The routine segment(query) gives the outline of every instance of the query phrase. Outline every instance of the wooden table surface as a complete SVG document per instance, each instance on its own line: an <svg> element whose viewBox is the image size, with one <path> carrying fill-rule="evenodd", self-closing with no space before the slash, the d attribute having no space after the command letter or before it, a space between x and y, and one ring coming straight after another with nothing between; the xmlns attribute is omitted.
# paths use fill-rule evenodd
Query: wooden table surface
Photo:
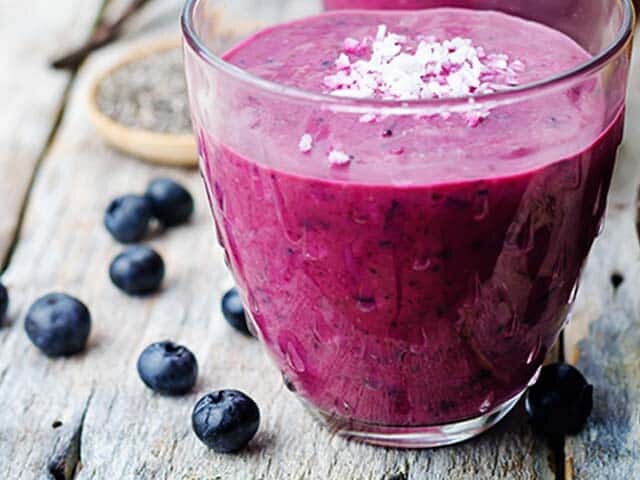
<svg viewBox="0 0 640 480"><path fill-rule="evenodd" d="M434 450L404 451L376 448L348 442L321 429L283 386L278 371L267 362L258 342L233 333L220 316L219 299L232 284L216 242L199 177L195 171L163 169L136 161L106 148L88 122L85 99L89 81L141 38L176 32L180 0L155 0L132 24L120 42L93 55L77 75L53 71L46 66L51 58L88 37L100 15L113 16L128 3L124 0L31 0L29 12L20 1L0 0L0 259L3 280L11 292L9 317L0 327L0 478L9 480L50 478L103 479L328 479L416 480L431 479L640 479L640 251L635 229L635 197L640 171L640 94L640 70L634 69L626 135L611 194L606 227L590 257L560 355L579 366L595 386L595 409L587 430L553 449L529 431L520 406L494 430L462 445ZM162 173L182 180L196 193L197 209L193 223L149 242L166 258L168 274L163 293L145 300L127 298L110 285L106 270L119 249L102 227L102 212L112 196L143 189L149 179ZM190 412L197 398L209 390L233 387L245 390L259 402L263 416L262 429L247 451L231 457L208 452L190 431ZM76 358L48 360L29 343L23 329L24 314L34 298L51 291L67 291L88 303L95 321L88 351ZM134 367L138 354L147 344L167 337L190 346L199 359L201 374L195 393L176 400L154 395L141 384ZM313 1L236 0L236 4L270 20L293 17L318 8ZM612 286L613 274L625 279L619 287Z"/></svg>

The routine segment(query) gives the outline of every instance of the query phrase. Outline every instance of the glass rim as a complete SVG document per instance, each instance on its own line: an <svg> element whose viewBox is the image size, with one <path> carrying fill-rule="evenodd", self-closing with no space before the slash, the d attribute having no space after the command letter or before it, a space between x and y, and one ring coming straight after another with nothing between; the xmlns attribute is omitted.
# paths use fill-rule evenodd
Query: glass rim
<svg viewBox="0 0 640 480"><path fill-rule="evenodd" d="M491 103L502 104L517 100L522 94L540 92L560 86L576 78L594 73L605 65L622 50L632 38L636 19L636 13L632 0L613 0L622 6L624 14L623 20L614 40L598 53L588 60L572 68L537 81L515 86L506 90L474 96L467 96L451 98L399 100L343 97L297 88L262 78L224 60L217 54L211 51L197 33L194 23L194 12L196 7L202 0L186 0L181 15L181 28L184 41L199 57L211 66L218 69L242 82L276 95L299 101L318 102L338 110L358 112L367 112L375 109L390 113L430 109L437 109L468 105L471 98L474 103Z"/></svg>

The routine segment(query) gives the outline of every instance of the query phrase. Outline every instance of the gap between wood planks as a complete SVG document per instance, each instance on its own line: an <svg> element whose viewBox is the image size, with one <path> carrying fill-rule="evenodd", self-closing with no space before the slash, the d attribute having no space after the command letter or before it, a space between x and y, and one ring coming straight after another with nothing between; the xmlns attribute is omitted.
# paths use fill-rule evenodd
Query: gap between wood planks
<svg viewBox="0 0 640 480"><path fill-rule="evenodd" d="M56 446L53 453L50 457L47 464L47 470L54 480L72 480L76 475L79 470L78 467L81 463L82 434L86 416L88 410L95 390L92 388L87 398L77 423L68 426L61 439ZM58 428L63 425L59 422L52 424L52 428Z"/></svg>
<svg viewBox="0 0 640 480"><path fill-rule="evenodd" d="M6 253L0 260L0 274L4 273L10 265L12 257L19 242L24 222L24 219L34 185L43 162L55 140L65 114L67 103L81 65L75 70L71 71L61 99L56 112L54 120L44 145L41 151L38 155L26 190L24 195L18 216L18 220ZM107 9L112 0L102 0L102 4L87 38L91 37L99 24L104 17Z"/></svg>

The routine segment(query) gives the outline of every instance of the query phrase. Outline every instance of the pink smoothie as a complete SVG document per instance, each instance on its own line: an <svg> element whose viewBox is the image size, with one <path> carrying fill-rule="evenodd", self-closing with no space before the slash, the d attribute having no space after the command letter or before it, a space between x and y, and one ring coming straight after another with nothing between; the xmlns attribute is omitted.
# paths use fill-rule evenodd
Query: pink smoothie
<svg viewBox="0 0 640 480"><path fill-rule="evenodd" d="M230 108L207 119L217 133L198 131L202 167L221 243L263 341L295 391L322 411L340 418L398 426L434 425L480 416L520 393L535 374L563 324L581 268L601 223L617 147L622 135L622 111L611 125L605 125L604 102L592 82L493 110L479 124L470 124L466 115L388 117L365 122L361 115L346 117L318 108L283 106L277 101L244 93L231 79L221 79L218 86ZM517 80L523 85L574 67L591 56L560 32L504 14L457 9L433 9L420 12L334 12L267 29L227 53L226 60L262 78L303 89L327 94L327 76L337 73L336 61L347 38L375 37L378 25L385 24L389 31L407 36L410 50L423 32L441 40L464 36L489 53L503 53L525 65ZM349 156L344 166L331 165L327 158L333 150ZM311 148L300 148L304 134L312 138Z"/></svg>

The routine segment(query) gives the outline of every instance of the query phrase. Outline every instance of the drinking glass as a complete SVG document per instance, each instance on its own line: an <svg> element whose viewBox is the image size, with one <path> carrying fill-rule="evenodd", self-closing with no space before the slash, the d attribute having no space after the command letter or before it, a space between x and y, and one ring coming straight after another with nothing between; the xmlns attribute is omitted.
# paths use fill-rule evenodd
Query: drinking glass
<svg viewBox="0 0 640 480"><path fill-rule="evenodd" d="M582 267L601 226L617 150L621 143L634 14L630 0L445 0L413 1L410 6L451 6L500 11L543 24L565 33L593 55L588 61L552 77L477 97L473 106L490 112L499 128L472 128L455 118L443 128L439 118L466 114L470 102L463 98L405 101L343 98L303 90L261 79L216 55L221 0L187 0L182 19L187 79L194 130L198 139L200 166L219 240L242 297L253 329L283 375L286 384L319 420L344 436L375 444L399 447L432 447L462 441L486 430L506 415L534 379L566 320ZM369 169L328 167L299 153L299 140L304 132L313 131L318 149L328 147L330 141L348 145L354 131L380 161L369 163ZM582 125L581 141L551 142L564 134L562 118L539 117L568 99L599 112ZM427 169L401 161L402 140L417 144L424 140L424 155L446 155L452 167L444 180L431 178ZM405 133L386 139L372 126L368 137L362 119L383 118L386 124L413 125ZM498 165L496 174L477 178L463 168L477 161ZM327 6L385 6L384 0L327 0ZM499 169L516 160L529 168L506 174ZM453 141L458 148L447 150L437 148Z"/></svg>

